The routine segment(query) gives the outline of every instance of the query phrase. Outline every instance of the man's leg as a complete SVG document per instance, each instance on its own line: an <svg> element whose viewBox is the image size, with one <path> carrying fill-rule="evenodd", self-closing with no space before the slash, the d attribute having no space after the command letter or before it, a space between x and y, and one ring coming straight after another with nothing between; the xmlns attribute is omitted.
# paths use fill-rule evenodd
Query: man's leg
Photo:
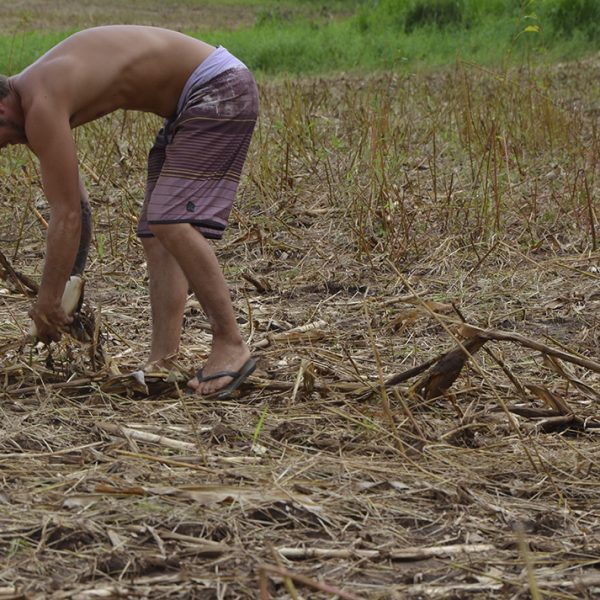
<svg viewBox="0 0 600 600"><path fill-rule="evenodd" d="M151 231L178 263L190 284L207 315L211 326L213 336L211 352L203 368L203 374L207 376L222 371L238 371L250 357L249 349L243 340L236 321L227 284L212 248L205 238L188 223L150 225ZM195 377L188 384L200 394L210 394L219 390L232 381L232 377L224 377L199 384Z"/></svg>
<svg viewBox="0 0 600 600"><path fill-rule="evenodd" d="M169 357L173 357L178 351L188 287L188 281L176 260L156 237L142 237L141 241L146 255L148 267L152 322L152 340L151 351L147 362L148 366L152 363L169 368Z"/></svg>

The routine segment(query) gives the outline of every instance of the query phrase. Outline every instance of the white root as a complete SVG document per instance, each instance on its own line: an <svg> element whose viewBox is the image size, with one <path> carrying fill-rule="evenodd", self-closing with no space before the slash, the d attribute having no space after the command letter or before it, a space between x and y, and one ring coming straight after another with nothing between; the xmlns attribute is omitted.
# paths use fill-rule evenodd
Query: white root
<svg viewBox="0 0 600 600"><path fill-rule="evenodd" d="M84 282L80 276L74 275L67 280L61 301L61 305L63 309L68 316L72 315L78 307L83 292ZM37 329L34 322L32 323L29 332L31 336L36 337L37 335Z"/></svg>

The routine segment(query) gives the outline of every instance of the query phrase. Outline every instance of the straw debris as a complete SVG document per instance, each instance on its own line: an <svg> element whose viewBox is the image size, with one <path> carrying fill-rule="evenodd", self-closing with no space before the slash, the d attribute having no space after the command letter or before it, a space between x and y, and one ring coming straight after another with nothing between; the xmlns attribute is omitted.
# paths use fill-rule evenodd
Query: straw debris
<svg viewBox="0 0 600 600"><path fill-rule="evenodd" d="M1 381L0 394L0 599L189 598L524 598L531 594L568 599L595 598L600 594L599 422L600 256L591 234L598 228L596 207L587 205L600 182L596 86L599 61L547 71L491 74L466 65L428 77L385 75L261 83L262 113L228 236L218 245L240 324L260 364L237 399L223 402L186 394L186 380L209 352L210 331L196 300L188 299L182 344L173 373L142 372L151 333L144 258L134 233L135 216L142 200L147 147L160 122L148 116L119 113L77 130L82 168L94 207L95 229L83 308L95 317L94 327L86 343L68 336L50 348L24 341L43 248L44 227L25 199L40 183L16 167L29 161L24 150L9 149L0 198L1 277L0 286Z"/></svg>

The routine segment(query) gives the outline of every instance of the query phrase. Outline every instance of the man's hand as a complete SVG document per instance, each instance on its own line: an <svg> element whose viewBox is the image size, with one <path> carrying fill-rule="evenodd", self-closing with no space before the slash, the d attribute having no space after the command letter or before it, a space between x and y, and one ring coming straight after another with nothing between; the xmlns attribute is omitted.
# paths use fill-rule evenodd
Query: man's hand
<svg viewBox="0 0 600 600"><path fill-rule="evenodd" d="M59 341L63 333L67 330L68 326L74 319L67 315L61 306L60 302L52 303L43 303L38 301L32 308L29 313L35 324L36 330L36 337L41 341L47 344L53 341Z"/></svg>

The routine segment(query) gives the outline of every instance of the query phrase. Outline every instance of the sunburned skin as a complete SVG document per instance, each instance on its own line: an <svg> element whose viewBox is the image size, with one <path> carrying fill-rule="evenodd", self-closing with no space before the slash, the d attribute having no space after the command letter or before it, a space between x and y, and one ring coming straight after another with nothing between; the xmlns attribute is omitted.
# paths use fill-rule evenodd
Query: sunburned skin
<svg viewBox="0 0 600 600"><path fill-rule="evenodd" d="M213 46L170 30L140 26L107 26L89 29L75 34L56 46L11 80L20 97L26 118L28 107L32 106L40 93L47 94L55 106L67 114L71 127L75 128L119 109L139 110L167 117L174 113L181 90L193 70L214 50Z"/></svg>

